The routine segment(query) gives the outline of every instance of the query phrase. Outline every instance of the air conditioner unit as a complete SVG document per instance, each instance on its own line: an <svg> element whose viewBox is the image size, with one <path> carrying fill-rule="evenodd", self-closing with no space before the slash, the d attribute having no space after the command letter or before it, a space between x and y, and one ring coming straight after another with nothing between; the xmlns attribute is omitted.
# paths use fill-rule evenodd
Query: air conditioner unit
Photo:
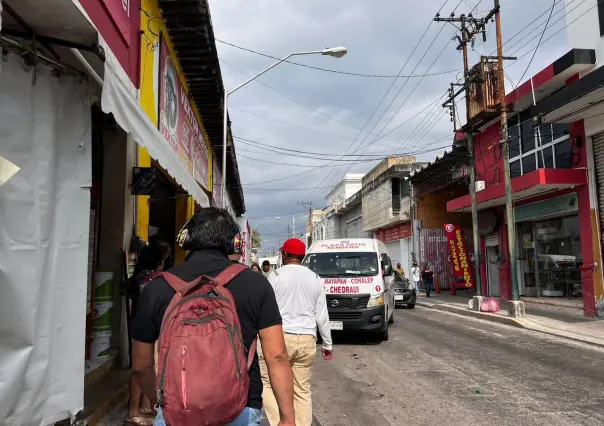
<svg viewBox="0 0 604 426"><path fill-rule="evenodd" d="M478 192L482 191L486 189L486 186L485 181L476 181L475 184L475 191Z"/></svg>

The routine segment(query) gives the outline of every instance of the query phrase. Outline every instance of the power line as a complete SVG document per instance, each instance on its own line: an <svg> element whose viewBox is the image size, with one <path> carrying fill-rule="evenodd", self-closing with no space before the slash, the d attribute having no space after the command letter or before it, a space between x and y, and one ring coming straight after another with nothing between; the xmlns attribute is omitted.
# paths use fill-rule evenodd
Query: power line
<svg viewBox="0 0 604 426"><path fill-rule="evenodd" d="M553 0L549 15L544 28L542 32L541 33L538 43L533 52L533 54L529 62L522 75L518 81L518 85L522 81L531 65L535 57L537 51L542 41L544 35L548 27L554 8L556 4L556 0Z"/></svg>
<svg viewBox="0 0 604 426"><path fill-rule="evenodd" d="M315 70L337 74L370 78L394 78L395 80L401 78L414 78L421 77L421 75L389 75L369 74L349 72L336 70L313 66L289 60L283 62L285 62L294 65ZM280 58L237 45L232 43L217 39L215 41L235 48L244 51L276 60L280 60ZM456 69L454 70L450 70L432 73L427 76L435 76L447 74L460 71Z"/></svg>
<svg viewBox="0 0 604 426"><path fill-rule="evenodd" d="M325 113L319 110L309 106L302 102L296 99L291 96L284 93L265 83L258 79L253 81L261 85L270 90L309 110L321 115L331 120L341 124L352 129L359 131L360 129L357 127L349 124ZM220 59L221 62L242 74L248 77L251 77L251 75L243 71L222 59Z"/></svg>

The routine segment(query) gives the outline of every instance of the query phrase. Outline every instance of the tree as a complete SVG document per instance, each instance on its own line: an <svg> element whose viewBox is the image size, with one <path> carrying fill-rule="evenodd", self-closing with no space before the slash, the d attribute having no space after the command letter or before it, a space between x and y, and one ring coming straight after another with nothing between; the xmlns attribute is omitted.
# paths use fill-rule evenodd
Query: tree
<svg viewBox="0 0 604 426"><path fill-rule="evenodd" d="M252 228L251 232L252 248L261 248L262 243L262 239L261 235L257 229L256 228Z"/></svg>

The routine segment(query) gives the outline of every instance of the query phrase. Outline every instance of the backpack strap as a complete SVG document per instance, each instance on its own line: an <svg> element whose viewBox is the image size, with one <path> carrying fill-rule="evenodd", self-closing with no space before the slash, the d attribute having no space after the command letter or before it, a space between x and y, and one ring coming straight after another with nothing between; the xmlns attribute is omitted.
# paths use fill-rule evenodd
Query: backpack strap
<svg viewBox="0 0 604 426"><path fill-rule="evenodd" d="M197 286L202 280L210 278L203 275L199 277L193 281L188 283L175 275L169 272L160 272L156 277L156 278L160 277L166 280L166 281L172 288L175 292L180 294L181 298L185 296L189 293L191 289Z"/></svg>
<svg viewBox="0 0 604 426"><path fill-rule="evenodd" d="M225 286L233 279L243 271L248 269L248 266L238 263L231 265L213 279L216 286Z"/></svg>

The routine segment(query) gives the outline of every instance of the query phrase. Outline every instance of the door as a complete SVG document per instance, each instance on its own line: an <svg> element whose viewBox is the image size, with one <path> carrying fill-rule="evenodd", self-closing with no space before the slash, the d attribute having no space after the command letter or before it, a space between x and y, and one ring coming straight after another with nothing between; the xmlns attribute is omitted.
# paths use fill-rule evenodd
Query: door
<svg viewBox="0 0 604 426"><path fill-rule="evenodd" d="M395 308L394 293L393 287L394 283L394 275L393 273L389 276L383 276L383 281L382 283L383 287L383 291L384 303L386 307L386 322L388 322L391 313L393 313ZM396 265L393 265L388 253L381 253L380 256L382 266L381 270L383 271L386 265L390 265L392 271ZM378 280L378 285L380 285Z"/></svg>
<svg viewBox="0 0 604 426"><path fill-rule="evenodd" d="M494 297L500 297L500 287L499 264L499 246L490 246L486 247L487 267L487 278L488 282L489 296Z"/></svg>

